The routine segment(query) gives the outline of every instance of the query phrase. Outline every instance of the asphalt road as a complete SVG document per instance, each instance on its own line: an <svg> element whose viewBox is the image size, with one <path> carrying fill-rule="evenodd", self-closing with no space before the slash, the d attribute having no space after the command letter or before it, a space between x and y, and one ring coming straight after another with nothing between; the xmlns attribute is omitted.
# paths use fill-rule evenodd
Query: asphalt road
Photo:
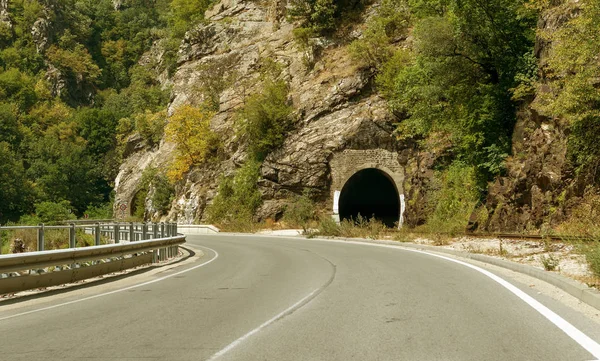
<svg viewBox="0 0 600 361"><path fill-rule="evenodd" d="M0 302L0 360L288 360L478 360L594 360L599 357L590 353L600 340L600 329L597 323L516 281L506 279L520 290L547 307L575 328L576 332L559 322L560 327L521 298L485 274L468 266L426 254L399 249L309 240L240 236L188 236L188 244L204 251L204 256L166 267L159 272L135 275L126 280L13 302ZM588 335L587 350L582 343Z"/></svg>

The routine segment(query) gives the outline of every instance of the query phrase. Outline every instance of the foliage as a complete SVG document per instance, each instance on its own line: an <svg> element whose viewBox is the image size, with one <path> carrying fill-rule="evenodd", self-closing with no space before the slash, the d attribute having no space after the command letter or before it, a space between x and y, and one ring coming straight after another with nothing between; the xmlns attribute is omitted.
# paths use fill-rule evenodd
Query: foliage
<svg viewBox="0 0 600 361"><path fill-rule="evenodd" d="M393 44L400 38L407 36L410 23L410 11L405 0L383 0L375 15L370 18L361 38L350 43L350 50L352 55L366 66L378 68L382 67L393 55L396 49Z"/></svg>
<svg viewBox="0 0 600 361"><path fill-rule="evenodd" d="M515 119L515 109L511 90L518 86L517 75L528 74L530 64L522 59L530 56L536 19L535 14L527 12L523 0L463 1L450 0L426 2L409 1L413 26L413 47L409 49L400 49L383 64L377 77L377 83L390 104L392 111L401 119L397 132L399 137L418 137L425 138L434 134L447 134L454 146L454 151L457 157L468 164L477 166L477 170L482 178L489 179L502 171L501 163L509 153L512 129Z"/></svg>
<svg viewBox="0 0 600 361"><path fill-rule="evenodd" d="M0 169L0 222L8 220L17 220L21 214L28 212L32 209L32 205L31 200L33 195L32 185L25 175L25 171L22 160L14 153L8 143L0 141Z"/></svg>
<svg viewBox="0 0 600 361"><path fill-rule="evenodd" d="M166 111L164 111L153 113L147 110L143 113L137 114L134 119L135 124L135 128L144 140L152 147L158 145L163 137L166 119Z"/></svg>
<svg viewBox="0 0 600 361"><path fill-rule="evenodd" d="M552 271L556 270L559 265L560 261L560 260L550 253L549 255L543 255L539 258L546 271Z"/></svg>
<svg viewBox="0 0 600 361"><path fill-rule="evenodd" d="M300 29L305 29L301 32L306 36L312 37L332 33L348 14L357 12L363 8L364 4L363 0L292 0L288 11L288 15L291 19L300 22Z"/></svg>
<svg viewBox="0 0 600 361"><path fill-rule="evenodd" d="M260 169L261 163L254 160L248 160L242 167L238 169L233 177L223 177L220 182L218 193L207 210L209 222L214 223L229 229L234 229L243 226L245 228L253 223L254 213L262 203L262 199L257 184L260 174Z"/></svg>
<svg viewBox="0 0 600 361"><path fill-rule="evenodd" d="M305 190L301 196L297 196L293 198L290 204L288 204L284 212L283 220L287 226L301 226L305 232L308 230L308 226L311 221L315 220L316 216L316 207L314 202L311 198L309 190Z"/></svg>
<svg viewBox="0 0 600 361"><path fill-rule="evenodd" d="M244 105L239 114L240 118L238 122L239 133L248 140L250 153L258 160L262 160L272 151L282 146L288 132L292 129L293 125L291 115L293 108L287 103L288 89L287 84L282 80L274 80L270 77L267 77L261 91L247 98Z"/></svg>
<svg viewBox="0 0 600 361"><path fill-rule="evenodd" d="M41 222L45 224L54 224L65 220L72 219L73 217L71 205L68 201L64 201L57 202L40 202L35 205L35 213Z"/></svg>
<svg viewBox="0 0 600 361"><path fill-rule="evenodd" d="M215 112L219 110L221 93L228 87L233 84L238 75L236 71L232 69L237 61L237 56L229 56L218 62L209 62L198 67L199 76L201 83L198 89L202 94L205 100L205 103L208 109Z"/></svg>
<svg viewBox="0 0 600 361"><path fill-rule="evenodd" d="M579 10L572 9L569 4L559 6L553 11L561 11L566 14L577 12L577 16L570 16L565 24L554 30L541 30L539 35L545 40L552 43L552 48L542 69L546 81L538 83L539 95L534 103L534 108L542 115L563 119L570 127L568 151L570 158L579 171L589 176L591 182L600 182L600 145L595 135L600 129L600 90L598 86L597 75L600 70L596 55L600 52L600 35L597 30L600 19L600 2L592 0L582 1ZM545 7L543 2L537 1L538 5Z"/></svg>
<svg viewBox="0 0 600 361"><path fill-rule="evenodd" d="M429 207L433 210L424 227L424 228L432 233L461 233L465 231L468 221L478 202L481 191L477 181L475 167L466 165L465 163L457 161L450 165L447 170L437 172L430 190L431 199Z"/></svg>
<svg viewBox="0 0 600 361"><path fill-rule="evenodd" d="M200 22L204 17L204 13L210 6L213 2L213 0L172 0L170 5L171 11L169 17L170 27L175 37L183 37L186 31L190 29L191 25Z"/></svg>
<svg viewBox="0 0 600 361"><path fill-rule="evenodd" d="M116 9L112 0L63 0L50 3L40 0L15 0L9 2L9 15L13 25L12 30L0 29L0 155L5 161L0 166L0 196L3 201L0 207L0 222L15 220L32 211L36 203L69 201L75 216L80 216L88 208L101 207L110 201L110 193L121 159L116 134L120 118L136 119L138 114L155 114L164 110L169 99L169 89L163 89L157 80L155 65L150 62L138 63L141 57L157 40L161 30L168 27L167 21L171 4L166 0L129 0ZM152 143L156 144L161 125L154 117L142 117L138 124L142 134ZM31 30L39 19L47 20L41 37Z"/></svg>
<svg viewBox="0 0 600 361"><path fill-rule="evenodd" d="M174 197L175 190L173 186L169 180L165 175L161 174L157 174L154 178L152 182L153 191L151 199L152 204L153 208L162 214L166 213L170 208L171 203Z"/></svg>
<svg viewBox="0 0 600 361"><path fill-rule="evenodd" d="M374 218L371 219L358 215L357 219L351 220L342 220L338 225L330 216L324 216L320 218L317 235L324 236L355 238L363 238L378 239L384 237L387 227L382 222Z"/></svg>
<svg viewBox="0 0 600 361"><path fill-rule="evenodd" d="M177 145L174 159L167 174L170 180L173 182L180 180L187 171L194 165L200 164L216 156L220 146L220 138L210 128L210 120L214 113L204 108L197 108L185 105L179 108L169 119L165 131L167 141L173 142Z"/></svg>
<svg viewBox="0 0 600 361"><path fill-rule="evenodd" d="M88 218L92 220L97 219L104 219L104 220L113 218L113 214L112 201L107 203L96 206L92 205L87 208L84 213L88 216Z"/></svg>

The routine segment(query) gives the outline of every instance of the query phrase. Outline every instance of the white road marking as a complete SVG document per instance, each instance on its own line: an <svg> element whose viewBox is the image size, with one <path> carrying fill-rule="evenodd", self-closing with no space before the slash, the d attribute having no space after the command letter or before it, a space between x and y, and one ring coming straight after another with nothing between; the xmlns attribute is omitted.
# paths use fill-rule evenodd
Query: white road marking
<svg viewBox="0 0 600 361"><path fill-rule="evenodd" d="M319 289L315 289L315 290L291 306L267 321L262 324L256 328L250 331L236 340L231 343L209 358L207 361L211 361L216 359L222 356L243 342L250 337L281 318L285 316L285 315L294 311L306 301L319 291Z"/></svg>
<svg viewBox="0 0 600 361"><path fill-rule="evenodd" d="M0 322L1 321L18 317L34 313L40 312L65 306L81 302L106 296L118 293L132 289L148 285L162 281L169 278L183 274L207 265L211 263L219 257L219 253L210 248L202 246L202 247L211 251L215 253L215 257L214 257L208 261L190 268L165 276L149 281L131 286L96 295L91 296L46 307L24 312L0 318Z"/></svg>
<svg viewBox="0 0 600 361"><path fill-rule="evenodd" d="M439 258L462 265L477 271L490 278L514 294L537 311L565 333L587 351L597 359L596 361L600 360L600 344L599 344L567 321L555 313L538 301L507 281L496 275L486 270L472 264L448 257L420 250L411 249L397 246L351 241L327 240L313 239L317 241L347 243L359 245L366 245L387 248L398 249L427 255Z"/></svg>
<svg viewBox="0 0 600 361"><path fill-rule="evenodd" d="M486 270L472 264L448 257L425 251L406 248L398 246L352 241L325 239L306 239L310 241L329 242L388 248L402 250L423 254L439 258L462 265L477 271L490 278L514 294L537 311L561 330L597 359L591 361L600 361L600 345L567 321L555 313L538 301L507 281ZM281 315L287 313L287 310L245 335L211 357L208 361L211 361L222 355L233 348L246 339L278 319ZM274 236L269 238L284 238L297 240L297 237L278 237ZM240 234L240 236L259 237L264 237L262 236ZM312 295L315 291L313 293L297 303L298 304ZM295 305L289 308L294 308Z"/></svg>

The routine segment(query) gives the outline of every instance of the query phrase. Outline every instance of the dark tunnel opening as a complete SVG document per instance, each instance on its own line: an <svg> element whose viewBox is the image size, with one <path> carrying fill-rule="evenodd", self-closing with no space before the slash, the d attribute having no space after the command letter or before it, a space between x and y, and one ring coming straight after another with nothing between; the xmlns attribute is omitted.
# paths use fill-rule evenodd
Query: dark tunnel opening
<svg viewBox="0 0 600 361"><path fill-rule="evenodd" d="M341 220L356 220L359 214L363 217L370 218L374 218L382 222L389 227L395 227L399 221L400 207L399 195L395 185L388 175L377 169L369 168L360 171L353 175L345 184L341 192L339 202L339 212Z"/></svg>

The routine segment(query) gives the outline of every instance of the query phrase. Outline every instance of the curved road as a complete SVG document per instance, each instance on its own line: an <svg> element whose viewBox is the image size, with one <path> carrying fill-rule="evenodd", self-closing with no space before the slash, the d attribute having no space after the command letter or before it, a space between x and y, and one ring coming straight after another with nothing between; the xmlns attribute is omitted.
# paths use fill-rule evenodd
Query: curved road
<svg viewBox="0 0 600 361"><path fill-rule="evenodd" d="M600 328L596 322L523 284L505 277L516 291L512 292L490 276L464 264L422 253L396 248L316 240L220 235L216 236L187 236L190 247L203 250L204 255L161 268L159 272L146 272L116 281L13 302L0 301L0 360L324 360L478 360L595 360L599 358ZM528 304L514 292L536 299ZM540 304L546 305L551 313L541 314Z"/></svg>

